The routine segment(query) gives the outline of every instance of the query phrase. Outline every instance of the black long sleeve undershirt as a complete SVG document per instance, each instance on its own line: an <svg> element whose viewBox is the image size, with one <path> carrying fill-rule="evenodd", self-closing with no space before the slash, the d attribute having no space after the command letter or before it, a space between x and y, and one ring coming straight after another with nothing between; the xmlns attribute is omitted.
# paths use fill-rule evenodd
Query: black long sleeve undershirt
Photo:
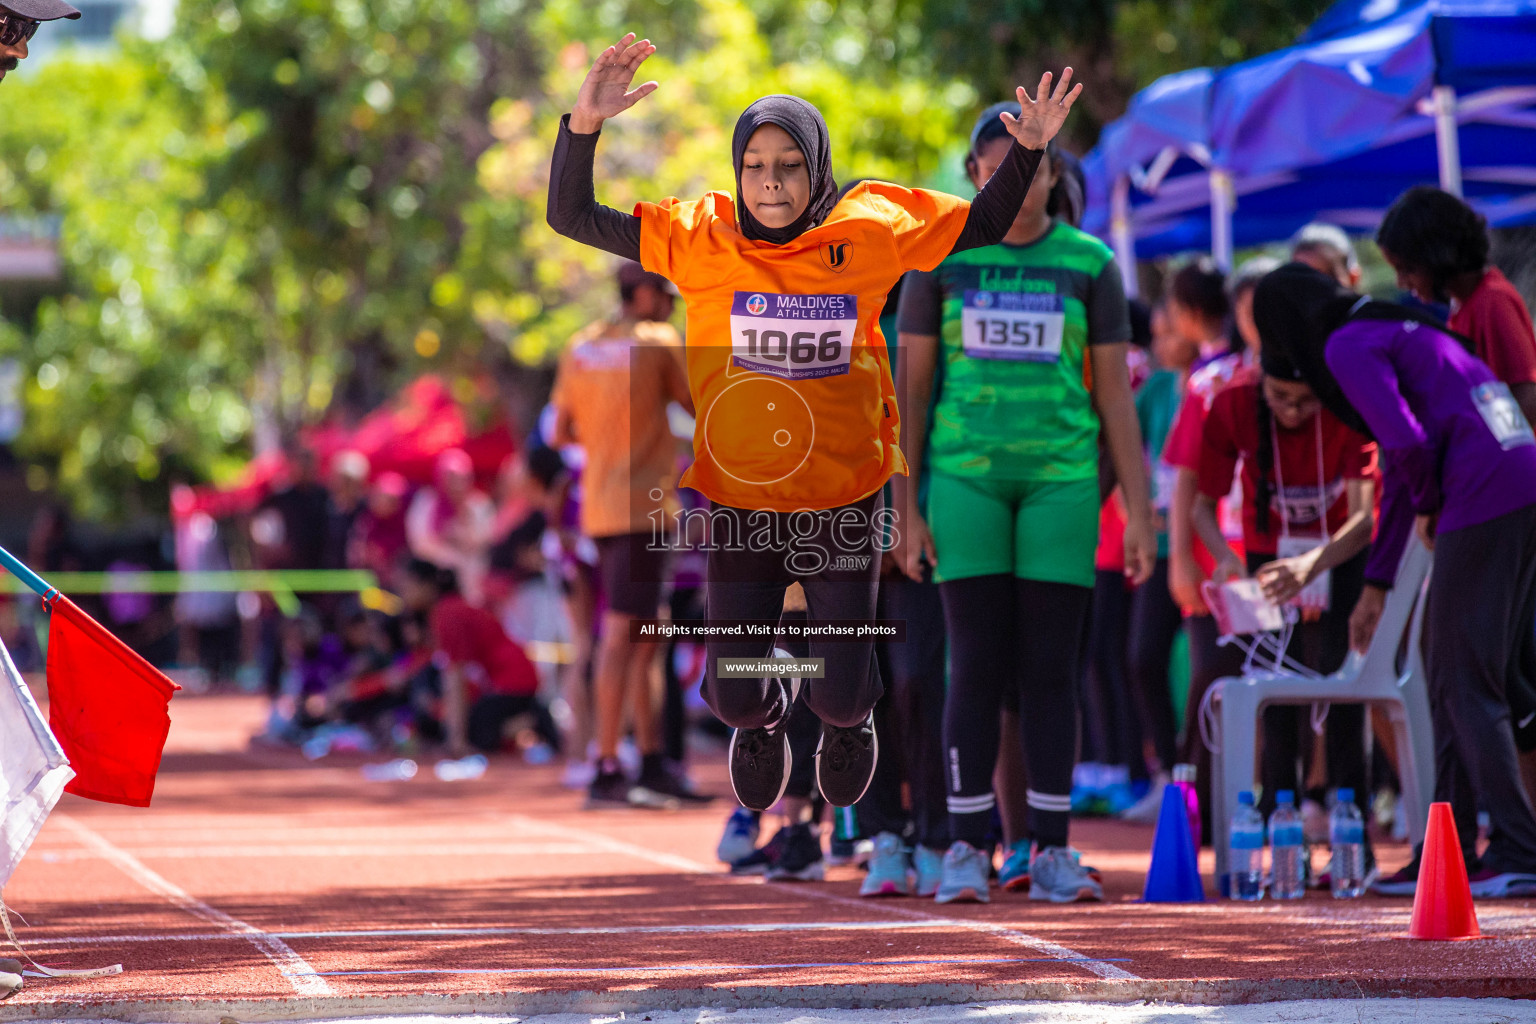
<svg viewBox="0 0 1536 1024"><path fill-rule="evenodd" d="M640 261L641 218L600 204L595 199L593 173L595 151L600 132L577 134L570 131L568 114L563 117L552 160L546 220L557 233L630 260Z"/></svg>
<svg viewBox="0 0 1536 1024"><path fill-rule="evenodd" d="M595 198L593 172L595 150L600 133L574 134L569 127L569 115L563 117L552 160L546 221L558 233L627 259L640 260L641 219L598 203ZM965 224L951 250L951 254L1000 242L1015 220L1043 156L1043 150L1029 150L1016 143L1012 145L1004 161L970 205Z"/></svg>

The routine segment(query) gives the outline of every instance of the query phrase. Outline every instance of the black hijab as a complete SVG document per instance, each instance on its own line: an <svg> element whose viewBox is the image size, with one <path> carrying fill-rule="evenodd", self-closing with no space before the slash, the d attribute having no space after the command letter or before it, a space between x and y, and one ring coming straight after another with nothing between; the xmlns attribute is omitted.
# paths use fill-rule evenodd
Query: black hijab
<svg viewBox="0 0 1536 1024"><path fill-rule="evenodd" d="M1284 265L1261 279L1254 293L1253 314L1261 339L1261 364L1266 374L1292 380L1305 380L1327 409L1348 426L1367 437L1375 437L1364 420L1345 396L1324 355L1329 336L1351 320L1415 321L1456 338L1471 351L1472 344L1431 316L1406 307L1358 295L1329 276L1297 261Z"/></svg>
<svg viewBox="0 0 1536 1024"><path fill-rule="evenodd" d="M818 225L828 216L838 200L838 189L832 174L829 132L821 115L811 103L797 97L785 95L770 95L758 99L743 112L735 127L732 142L732 154L737 190L739 224L743 235L749 239L785 244ZM781 228L766 227L753 217L742 197L741 177L745 150L752 135L766 124L776 125L788 133L804 155L810 182L808 206L792 224Z"/></svg>
<svg viewBox="0 0 1536 1024"><path fill-rule="evenodd" d="M1305 380L1327 409L1345 424L1368 437L1372 435L1366 423L1345 396L1324 355L1328 337L1348 320L1363 298L1326 275L1302 263L1292 261L1260 279L1253 296L1253 316L1261 338L1261 365L1265 373L1289 380Z"/></svg>

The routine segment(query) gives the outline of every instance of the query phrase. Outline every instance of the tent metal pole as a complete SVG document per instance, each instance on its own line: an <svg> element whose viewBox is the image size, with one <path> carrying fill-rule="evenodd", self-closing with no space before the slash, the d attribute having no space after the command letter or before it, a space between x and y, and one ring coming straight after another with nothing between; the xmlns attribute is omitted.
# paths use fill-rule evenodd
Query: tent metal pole
<svg viewBox="0 0 1536 1024"><path fill-rule="evenodd" d="M1209 173L1211 221L1212 258L1223 272L1231 272L1233 261L1233 246L1232 221L1235 202L1235 195L1231 175L1223 169L1212 168Z"/></svg>
<svg viewBox="0 0 1536 1024"><path fill-rule="evenodd" d="M1440 187L1447 192L1459 197L1463 196L1462 176L1457 123L1457 98L1454 86L1438 85L1432 91L1432 95L1438 156Z"/></svg>
<svg viewBox="0 0 1536 1024"><path fill-rule="evenodd" d="M1116 179L1112 192L1110 221L1111 239L1122 278L1124 292L1127 298L1137 298L1139 293L1134 237L1130 219L1129 204L1129 179L1125 174Z"/></svg>

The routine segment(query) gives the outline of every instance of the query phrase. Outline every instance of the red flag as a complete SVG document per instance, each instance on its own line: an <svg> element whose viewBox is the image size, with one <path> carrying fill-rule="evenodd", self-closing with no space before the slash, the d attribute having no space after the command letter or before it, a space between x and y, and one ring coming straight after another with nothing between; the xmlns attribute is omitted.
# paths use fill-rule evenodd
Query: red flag
<svg viewBox="0 0 1536 1024"><path fill-rule="evenodd" d="M135 806L149 806L169 726L168 702L179 687L61 594L48 603L51 614L47 659L50 725L76 774L64 791L92 799Z"/></svg>

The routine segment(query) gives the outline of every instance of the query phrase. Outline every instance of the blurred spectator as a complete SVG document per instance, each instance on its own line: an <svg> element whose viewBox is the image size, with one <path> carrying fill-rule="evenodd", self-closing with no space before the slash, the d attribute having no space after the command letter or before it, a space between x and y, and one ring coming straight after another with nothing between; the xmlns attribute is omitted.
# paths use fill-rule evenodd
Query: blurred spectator
<svg viewBox="0 0 1536 1024"><path fill-rule="evenodd" d="M62 503L50 502L42 507L35 516L28 540L28 565L44 576L53 572L81 570L82 566L80 549L74 537L70 514Z"/></svg>
<svg viewBox="0 0 1536 1024"><path fill-rule="evenodd" d="M298 445L289 447L289 483L269 497L259 507L256 517L266 519L260 528L253 522L253 539L265 549L264 561L267 568L310 570L324 568L327 546L327 531L316 526L329 522L333 508L330 492L319 482L316 459L313 451Z"/></svg>
<svg viewBox="0 0 1536 1024"><path fill-rule="evenodd" d="M370 465L367 457L358 452L349 450L338 453L333 460L329 477L331 504L326 540L325 564L327 568L341 568L347 566L348 544L354 524L365 506Z"/></svg>
<svg viewBox="0 0 1536 1024"><path fill-rule="evenodd" d="M463 756L471 743L481 751L494 752L503 748L507 725L527 715L540 739L556 750L561 740L549 712L537 697L538 678L532 663L489 612L473 606L459 593L453 572L416 558L403 573L403 597L408 610L429 615L430 635L441 674L442 709L440 717L450 755Z"/></svg>
<svg viewBox="0 0 1536 1024"><path fill-rule="evenodd" d="M0 593L0 641L9 653L17 671L25 673L43 671L45 667L44 658L36 633L21 615L21 601L13 594Z"/></svg>
<svg viewBox="0 0 1536 1024"><path fill-rule="evenodd" d="M1384 256L1397 272L1399 285L1425 304L1451 303L1450 329L1473 341L1474 353L1506 384L1529 422L1536 422L1536 338L1530 313L1521 296L1500 270L1488 264L1489 242L1485 219L1459 198L1430 186L1417 186L1400 195L1384 217L1376 238Z"/></svg>
<svg viewBox="0 0 1536 1024"><path fill-rule="evenodd" d="M1291 256L1294 261L1302 263L1337 280L1343 286L1353 289L1357 287L1361 277L1361 268L1355 248L1343 229L1333 224L1314 222L1304 226L1291 238Z"/></svg>
<svg viewBox="0 0 1536 1024"><path fill-rule="evenodd" d="M351 567L372 570L384 588L392 588L400 558L407 549L406 512L405 499L410 486L403 476L393 471L385 471L375 480L369 489L366 503L354 519L349 543L347 564Z"/></svg>
<svg viewBox="0 0 1536 1024"><path fill-rule="evenodd" d="M237 612L237 598L234 593L222 591L184 591L175 599L175 612L181 635L181 662L202 667L213 684L231 677L239 657L240 625ZM231 568L229 556L220 536L217 522L204 511L196 511L177 522L175 532L176 567L181 572L226 571Z"/></svg>
<svg viewBox="0 0 1536 1024"><path fill-rule="evenodd" d="M436 487L422 488L408 510L406 523L409 546L413 556L455 573L463 598L476 607L481 604L495 511L490 498L475 487L472 461L466 452L458 448L445 450L437 460Z"/></svg>

